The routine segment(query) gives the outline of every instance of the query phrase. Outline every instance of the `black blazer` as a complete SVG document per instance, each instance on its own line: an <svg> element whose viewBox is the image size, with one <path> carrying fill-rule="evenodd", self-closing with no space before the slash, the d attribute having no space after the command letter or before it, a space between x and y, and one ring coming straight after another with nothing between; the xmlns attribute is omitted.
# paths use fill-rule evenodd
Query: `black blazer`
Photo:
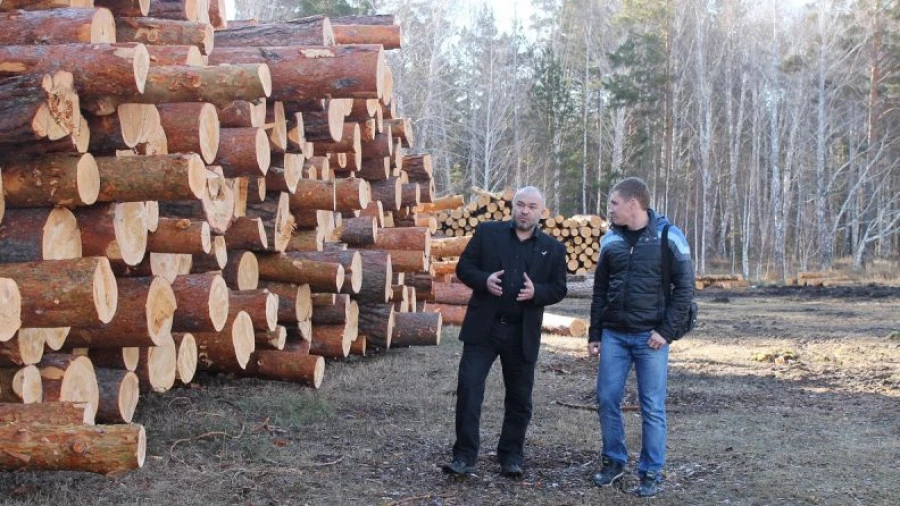
<svg viewBox="0 0 900 506"><path fill-rule="evenodd" d="M473 290L459 336L460 340L467 343L478 343L487 339L491 326L500 306L500 298L490 294L487 289L487 279L494 272L507 269L506 263L510 257L509 247L510 222L484 222L477 227L473 236L458 261L456 272L458 278ZM565 248L560 242L536 229L536 243L527 272L535 287L534 299L521 303L523 315L523 354L528 361L535 361L538 356L544 307L561 301L567 293L566 276Z"/></svg>

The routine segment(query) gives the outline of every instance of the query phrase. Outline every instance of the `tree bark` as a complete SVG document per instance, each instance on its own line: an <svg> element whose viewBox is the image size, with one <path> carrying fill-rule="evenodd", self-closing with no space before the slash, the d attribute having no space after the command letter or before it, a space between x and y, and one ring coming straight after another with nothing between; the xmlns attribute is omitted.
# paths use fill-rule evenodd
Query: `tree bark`
<svg viewBox="0 0 900 506"><path fill-rule="evenodd" d="M6 213L6 218L0 225L0 262L7 263L46 260L58 260L80 258L82 254L81 234L74 214L66 208L33 208L11 210Z"/></svg>
<svg viewBox="0 0 900 506"><path fill-rule="evenodd" d="M369 303L359 303L359 334L364 334L367 338L367 345L372 345L383 348L390 348L391 344L392 334L395 323L395 313L393 304L385 304Z"/></svg>
<svg viewBox="0 0 900 506"><path fill-rule="evenodd" d="M99 170L100 183L98 200L102 202L135 202L151 200L161 200L174 201L199 199L208 194L207 183L207 170L200 156L194 153L169 155L117 157L101 157L96 159Z"/></svg>
<svg viewBox="0 0 900 506"><path fill-rule="evenodd" d="M320 262L294 259L284 254L264 254L258 256L260 280L283 282L299 284L309 284L312 291L317 292L339 293L345 277L344 269L340 263L334 262Z"/></svg>
<svg viewBox="0 0 900 506"><path fill-rule="evenodd" d="M42 423L50 425L68 425L73 424L94 425L94 420L88 416L90 414L86 403L59 402L40 402L32 404L16 404L8 403L0 404L0 424L17 423Z"/></svg>
<svg viewBox="0 0 900 506"><path fill-rule="evenodd" d="M143 202L125 202L123 203L112 203L76 209L75 213L82 239L82 253L86 256L106 256L113 260L121 260L131 266L139 264L144 257L147 248L148 222L147 208Z"/></svg>
<svg viewBox="0 0 900 506"><path fill-rule="evenodd" d="M399 211L401 206L402 186L400 178L392 177L382 181L374 181L370 183L372 199L380 201L385 211Z"/></svg>
<svg viewBox="0 0 900 506"><path fill-rule="evenodd" d="M70 8L15 12L0 14L0 43L7 45L86 43L108 44L116 42L117 30L111 13L108 9Z"/></svg>
<svg viewBox="0 0 900 506"><path fill-rule="evenodd" d="M251 290L257 288L259 280L259 267L257 257L253 252L247 251L230 251L227 262L225 266L222 270L222 275L228 287L234 290Z"/></svg>
<svg viewBox="0 0 900 506"><path fill-rule="evenodd" d="M290 196L290 210L293 212L310 209L315 210L335 211L335 189L334 182L330 181L316 181L305 179L300 179L295 193Z"/></svg>
<svg viewBox="0 0 900 506"><path fill-rule="evenodd" d="M301 178L305 159L303 155L292 153L280 153L273 155L270 164L271 165L266 175L266 187L267 191L272 191L285 192L292 194L296 192L297 186Z"/></svg>
<svg viewBox="0 0 900 506"><path fill-rule="evenodd" d="M256 350L264 349L273 350L283 350L287 337L286 327L277 324L274 330L264 330L266 331L256 330L255 335L255 344ZM248 369L253 359L251 355L251 360L248 364Z"/></svg>
<svg viewBox="0 0 900 506"><path fill-rule="evenodd" d="M216 109L214 105L207 103L173 103L157 105L159 111L161 124L166 134L169 151L179 153L199 153L207 163L213 163L218 152L220 140L220 127Z"/></svg>
<svg viewBox="0 0 900 506"><path fill-rule="evenodd" d="M226 177L250 176L255 177L264 177L269 168L271 160L271 154L268 137L262 128L225 128L220 131L220 139L218 151L215 163L222 166L224 173Z"/></svg>
<svg viewBox="0 0 900 506"><path fill-rule="evenodd" d="M176 379L183 384L187 384L191 382L196 373L198 361L198 347L195 339L191 333L173 333L172 336L177 348L176 371Z"/></svg>
<svg viewBox="0 0 900 506"><path fill-rule="evenodd" d="M143 466L146 450L146 434L143 426L134 424L88 426L80 424L62 425L34 423L0 424L0 437L4 442L4 452L0 453L0 469L6 470L55 471L63 470L92 472L114 477Z"/></svg>
<svg viewBox="0 0 900 506"><path fill-rule="evenodd" d="M279 304L278 308L277 321L282 324L289 326L296 326L298 321L308 320L311 316L313 304L311 300L311 291L308 284L279 283L279 282L268 281L261 284L263 288L277 295Z"/></svg>
<svg viewBox="0 0 900 506"><path fill-rule="evenodd" d="M115 33L119 42L137 42L149 45L166 45L197 46L204 55L209 55L213 49L214 41L214 31L211 24L176 20L139 17L118 17L115 22Z"/></svg>
<svg viewBox="0 0 900 506"><path fill-rule="evenodd" d="M245 311L251 319L255 331L274 331L277 325L278 320L279 296L271 291L264 289L232 291L230 297L230 303L231 311Z"/></svg>
<svg viewBox="0 0 900 506"><path fill-rule="evenodd" d="M93 364L88 357L68 354L46 354L38 365L42 379L44 401L51 401L83 402L89 404L90 418L94 418L98 408L99 398L98 384Z"/></svg>
<svg viewBox="0 0 900 506"><path fill-rule="evenodd" d="M472 289L461 283L433 283L433 302L444 304L467 305L472 295Z"/></svg>
<svg viewBox="0 0 900 506"><path fill-rule="evenodd" d="M196 221L188 219L161 218L156 232L148 235L148 248L149 252L164 253L189 254L205 254L211 252L211 235L209 225L206 221Z"/></svg>
<svg viewBox="0 0 900 506"><path fill-rule="evenodd" d="M442 238L437 238L432 240L431 247L431 258L435 260L439 260L450 257L459 257L471 239L471 236L460 236L462 237Z"/></svg>
<svg viewBox="0 0 900 506"><path fill-rule="evenodd" d="M126 17L148 16L151 0L94 0L94 6L99 7L104 7L108 9L117 16Z"/></svg>
<svg viewBox="0 0 900 506"><path fill-rule="evenodd" d="M374 245L378 231L376 219L370 216L365 216L357 218L344 219L341 226L335 230L335 234L340 238L341 242L347 243L349 246L360 247Z"/></svg>
<svg viewBox="0 0 900 506"><path fill-rule="evenodd" d="M391 347L406 346L436 346L440 343L442 324L442 313L420 312L395 313L395 323L392 334Z"/></svg>
<svg viewBox="0 0 900 506"><path fill-rule="evenodd" d="M380 44L384 46L385 50L401 49L401 33L399 25L341 25L335 24L331 27L334 33L334 39L336 44Z"/></svg>
<svg viewBox="0 0 900 506"><path fill-rule="evenodd" d="M159 346L145 347L139 348L140 357L135 372L140 380L140 387L142 391L159 393L169 391L174 385L178 368L177 359L177 348L171 334L167 334L165 343Z"/></svg>
<svg viewBox="0 0 900 506"><path fill-rule="evenodd" d="M309 353L329 358L337 359L346 358L349 354L351 344L356 335L348 322L344 324L330 325L316 325L314 328L314 336L310 344Z"/></svg>
<svg viewBox="0 0 900 506"><path fill-rule="evenodd" d="M235 219L232 224L226 232L224 237L229 248L259 252L269 251L269 242L263 219L259 218L240 217Z"/></svg>
<svg viewBox="0 0 900 506"><path fill-rule="evenodd" d="M259 350L254 353L248 366L248 374L265 379L295 382L318 389L323 381L325 369L324 357L302 352Z"/></svg>
<svg viewBox="0 0 900 506"><path fill-rule="evenodd" d="M352 211L366 208L371 200L371 192L369 183L365 179L349 178L341 178L333 181L335 194L335 206L334 210L339 212L348 211Z"/></svg>
<svg viewBox="0 0 900 506"><path fill-rule="evenodd" d="M218 106L218 115L221 127L226 128L238 128L263 127L265 123L266 109L266 100L261 99L254 101L238 100L234 101L229 104L223 104Z"/></svg>
<svg viewBox="0 0 900 506"><path fill-rule="evenodd" d="M141 348L133 347L127 347L123 348L88 348L88 355L93 364L97 367L122 369L134 372L137 368L140 361L140 352Z"/></svg>
<svg viewBox="0 0 900 506"><path fill-rule="evenodd" d="M337 263L341 265L345 276L340 289L340 293L349 294L355 294L359 292L364 277L362 265L362 259L358 251L352 250L344 251L302 252L293 252L285 254L288 258L305 262L310 261L325 263Z"/></svg>
<svg viewBox="0 0 900 506"><path fill-rule="evenodd" d="M425 306L424 311L429 312L436 312L441 314L443 319L443 323L460 326L464 320L467 308L465 305L459 305L441 304L429 302Z"/></svg>
<svg viewBox="0 0 900 506"><path fill-rule="evenodd" d="M139 378L134 372L116 369L97 368L96 372L99 389L99 403L96 420L102 423L130 423L132 419L139 400Z"/></svg>
<svg viewBox="0 0 900 506"><path fill-rule="evenodd" d="M79 131L83 120L80 109L80 98L73 89L73 76L70 72L33 69L33 73L17 76L9 76L0 71L0 129L0 145L19 145L43 141L38 144L42 149L49 141L61 140L65 142L73 134ZM0 46L0 55L5 48L23 46ZM13 61L9 64L15 68L17 62Z"/></svg>
<svg viewBox="0 0 900 506"><path fill-rule="evenodd" d="M152 0L148 15L153 18L184 20L195 22L202 22L209 23L209 4L207 0Z"/></svg>
<svg viewBox="0 0 900 506"><path fill-rule="evenodd" d="M0 364L7 367L12 366L20 366L31 365L39 363L44 353L46 338L46 333L41 329L31 329L23 328L18 331L13 338L5 342L0 342Z"/></svg>
<svg viewBox="0 0 900 506"><path fill-rule="evenodd" d="M192 45L146 45L151 61L155 66L180 66L201 67L205 66L205 61L206 57L201 54L201 50L196 46Z"/></svg>
<svg viewBox="0 0 900 506"><path fill-rule="evenodd" d="M38 368L33 365L29 365L22 367L0 367L0 423L16 420L5 420L2 403L19 403L24 404L41 403L43 396L42 380Z"/></svg>
<svg viewBox="0 0 900 506"><path fill-rule="evenodd" d="M251 318L246 312L241 311L237 313L229 315L229 320L225 331L212 333L194 333L198 348L198 369L220 372L234 373L243 371L247 366L251 355L255 349L255 335Z"/></svg>
<svg viewBox="0 0 900 506"><path fill-rule="evenodd" d="M171 285L176 299L176 309L172 326L172 330L176 332L219 332L225 327L229 311L229 290L222 276L216 273L179 275Z"/></svg>
<svg viewBox="0 0 900 506"><path fill-rule="evenodd" d="M216 31L216 42L221 47L253 47L268 46L275 42L285 46L318 45L331 46L335 43L330 20L325 16L312 16L283 22L269 22L258 25L224 29Z"/></svg>

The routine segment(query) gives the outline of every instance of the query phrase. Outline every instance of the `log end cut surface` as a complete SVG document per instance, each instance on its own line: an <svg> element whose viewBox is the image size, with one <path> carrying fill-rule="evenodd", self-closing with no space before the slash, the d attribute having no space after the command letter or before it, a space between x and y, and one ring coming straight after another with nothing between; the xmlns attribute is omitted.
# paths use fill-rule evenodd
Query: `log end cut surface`
<svg viewBox="0 0 900 506"><path fill-rule="evenodd" d="M0 342L9 341L21 327L21 309L22 301L18 286L14 280L7 278L0 278Z"/></svg>

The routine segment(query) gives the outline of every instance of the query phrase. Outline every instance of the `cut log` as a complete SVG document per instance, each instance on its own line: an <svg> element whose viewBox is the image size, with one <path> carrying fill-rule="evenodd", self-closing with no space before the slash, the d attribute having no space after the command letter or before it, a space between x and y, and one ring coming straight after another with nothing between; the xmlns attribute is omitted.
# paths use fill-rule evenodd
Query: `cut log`
<svg viewBox="0 0 900 506"><path fill-rule="evenodd" d="M93 364L97 367L122 369L134 372L137 368L140 361L140 350L143 348L131 347L124 348L88 348L88 355Z"/></svg>
<svg viewBox="0 0 900 506"><path fill-rule="evenodd" d="M132 419L139 400L139 380L137 375L133 372L117 369L96 368L96 372L99 389L99 403L95 421L102 423L130 423Z"/></svg>
<svg viewBox="0 0 900 506"><path fill-rule="evenodd" d="M335 234L339 237L341 241L351 246L358 247L374 245L377 235L378 228L376 219L371 216L363 216L363 217L344 219L341 226L335 230Z"/></svg>
<svg viewBox="0 0 900 506"><path fill-rule="evenodd" d="M286 254L287 258L304 261L310 261L326 263L338 263L342 266L345 277L341 286L340 292L347 294L354 294L358 293L362 285L363 274L362 261L361 257L358 251L352 250L342 251L304 252L292 252Z"/></svg>
<svg viewBox="0 0 900 506"><path fill-rule="evenodd" d="M246 312L241 311L235 314L229 315L229 320L225 331L213 333L193 333L198 346L198 369L219 372L233 373L243 371L247 366L251 355L255 349L255 335L251 318Z"/></svg>
<svg viewBox="0 0 900 506"><path fill-rule="evenodd" d="M396 139L400 139L402 147L409 148L414 144L412 121L407 118L396 119L386 120L384 124L390 126L392 136ZM430 155L423 155L403 156L402 161L404 168L407 160L421 160L425 157L428 157L430 165ZM416 167L412 170L419 172L420 168ZM411 181L418 181L418 179L413 179L410 173ZM430 179L430 166L428 174Z"/></svg>
<svg viewBox="0 0 900 506"><path fill-rule="evenodd" d="M193 153L155 156L105 157L96 158L100 181L98 200L102 202L134 202L152 200L166 200L170 201L199 199L208 194L207 183L207 170L200 156Z"/></svg>
<svg viewBox="0 0 900 506"><path fill-rule="evenodd" d="M379 303L385 303L389 301L391 296L391 281L393 274L391 255L387 251L369 250L359 250L364 274L360 290L354 297L360 301Z"/></svg>
<svg viewBox="0 0 900 506"><path fill-rule="evenodd" d="M404 313L409 311L409 304L408 287L404 285L395 285L392 287L393 293L391 299L395 307L395 311Z"/></svg>
<svg viewBox="0 0 900 506"><path fill-rule="evenodd" d="M208 67L180 66L157 66L150 69L147 76L145 87L142 93L126 94L104 98L105 103L168 103L208 102L215 104L228 104L235 100L252 100L267 96L271 91L271 80L267 66L263 64L237 64Z"/></svg>
<svg viewBox="0 0 900 506"><path fill-rule="evenodd" d="M181 383L186 384L190 383L195 375L197 369L198 357L198 349L196 341L191 333L173 333L172 336L177 348L177 360L176 377Z"/></svg>
<svg viewBox="0 0 900 506"><path fill-rule="evenodd" d="M444 304L464 305L468 304L472 294L472 289L461 283L434 283L433 288L434 295L432 300L437 303Z"/></svg>
<svg viewBox="0 0 900 506"><path fill-rule="evenodd" d="M75 212L82 239L82 254L89 256L106 256L113 260L121 260L130 265L137 265L144 257L147 248L148 222L147 208L143 202L123 202L106 204L84 208L77 208Z"/></svg>
<svg viewBox="0 0 900 506"><path fill-rule="evenodd" d="M147 45L147 49L150 56L151 64L155 66L182 66L201 67L205 66L205 58L197 46L189 45Z"/></svg>
<svg viewBox="0 0 900 506"><path fill-rule="evenodd" d="M88 8L93 6L90 0L6 0L0 7L0 11L29 10L41 10L65 8Z"/></svg>
<svg viewBox="0 0 900 506"><path fill-rule="evenodd" d="M148 16L155 18L182 20L197 22L201 21L209 23L209 14L208 12L209 4L207 0L152 0Z"/></svg>
<svg viewBox="0 0 900 506"><path fill-rule="evenodd" d="M0 342L0 365L6 367L31 365L39 363L44 353L46 337L46 332L42 329L20 329L13 338L5 342Z"/></svg>
<svg viewBox="0 0 900 506"><path fill-rule="evenodd" d="M205 219L209 224L212 233L223 235L229 228L234 217L235 201L235 196L233 188L233 179L223 179L221 183L216 186L216 192L212 196L206 195L198 202L183 201L179 202L165 202L161 204L160 211L164 216L196 219Z"/></svg>
<svg viewBox="0 0 900 506"><path fill-rule="evenodd" d="M119 151L130 150L145 141L153 127L159 125L159 115L154 105L144 104L123 104L117 107L117 113L104 116L87 115L87 119L90 132L90 138L89 149L93 155L114 155Z"/></svg>
<svg viewBox="0 0 900 506"><path fill-rule="evenodd" d="M372 182L378 182L385 181L391 176L390 160L389 156L370 159L364 159L356 171L358 176ZM374 200L381 200L376 197Z"/></svg>
<svg viewBox="0 0 900 506"><path fill-rule="evenodd" d="M301 116L304 136L308 141L329 143L352 142L352 138L348 138L347 133L352 134L354 125L359 129L356 123L344 123L345 116L343 104L338 100L328 100L324 111L312 110L304 111Z"/></svg>
<svg viewBox="0 0 900 506"><path fill-rule="evenodd" d="M330 181L317 181L306 179L300 179L295 193L290 196L290 210L293 212L305 210L321 210L334 211L335 207L335 197L334 182Z"/></svg>
<svg viewBox="0 0 900 506"><path fill-rule="evenodd" d="M348 355L357 356L366 356L367 339L365 335L358 335L356 340L351 343L351 347Z"/></svg>
<svg viewBox="0 0 900 506"><path fill-rule="evenodd" d="M229 309L229 290L222 276L216 273L180 275L172 283L172 289L176 298L176 309L172 326L172 330L178 332L219 332L225 327Z"/></svg>
<svg viewBox="0 0 900 506"><path fill-rule="evenodd" d="M278 322L287 325L294 325L299 321L308 320L312 312L311 290L307 284L300 285L291 283L283 283L268 281L263 283L262 288L278 295L278 300L279 304L278 308L277 317Z"/></svg>
<svg viewBox="0 0 900 506"><path fill-rule="evenodd" d="M209 55L213 48L214 38L214 30L210 24L204 23L175 20L140 17L117 17L115 24L115 34L119 42L138 42L150 45L168 45L197 46L204 55Z"/></svg>
<svg viewBox="0 0 900 506"><path fill-rule="evenodd" d="M177 372L177 348L171 334L167 334L165 343L159 346L147 347L140 348L140 358L135 372L140 380L140 387L141 391L166 392L173 387Z"/></svg>
<svg viewBox="0 0 900 506"><path fill-rule="evenodd" d="M385 69L384 49L379 45L255 47L222 47L223 43L220 39L217 50L210 55L210 66L225 63L265 63L269 65L272 77L272 100L291 101L315 99L323 97L342 98L378 98L382 95Z"/></svg>
<svg viewBox="0 0 900 506"><path fill-rule="evenodd" d="M225 128L220 130L220 142L217 156L215 162L223 167L225 177L251 176L258 177L264 177L269 168L271 161L271 155L268 138L263 128Z"/></svg>
<svg viewBox="0 0 900 506"><path fill-rule="evenodd" d="M255 254L249 251L231 251L226 264L222 271L222 275L228 287L234 290L251 290L257 288L259 280L259 267L257 258Z"/></svg>
<svg viewBox="0 0 900 506"><path fill-rule="evenodd" d="M41 403L43 396L42 380L38 368L33 365L28 365L24 367L0 367L0 423L14 420L5 419L2 409L3 403L20 403L24 404Z"/></svg>
<svg viewBox="0 0 900 506"><path fill-rule="evenodd" d="M264 252L269 250L269 242L263 219L261 218L240 217L235 219L225 234L225 241L229 248L259 252Z"/></svg>
<svg viewBox="0 0 900 506"><path fill-rule="evenodd" d="M118 309L112 320L105 325L86 328L71 328L65 343L67 347L112 348L161 346L166 342L171 331L176 304L175 296L170 284L163 277L153 277L121 278L117 280L119 299Z"/></svg>
<svg viewBox="0 0 900 506"><path fill-rule="evenodd" d="M0 43L7 45L32 44L105 43L115 43L117 34L112 14L108 9L102 8L93 9L85 8L65 8L61 9L14 12L0 14Z"/></svg>
<svg viewBox="0 0 900 506"><path fill-rule="evenodd" d="M264 202L248 205L248 215L252 217L258 217L262 219L268 241L267 250L274 252L284 252L290 240L295 221L289 210L289 204L290 194L283 192L277 193L273 192L268 194Z"/></svg>
<svg viewBox="0 0 900 506"><path fill-rule="evenodd" d="M35 208L10 210L6 214L6 220L0 223L0 262L6 263L79 258L82 254L81 234L74 214L66 208ZM3 292L3 296L9 296L9 292Z"/></svg>
<svg viewBox="0 0 900 506"><path fill-rule="evenodd" d="M255 331L274 331L277 325L279 304L279 296L276 294L265 289L232 291L230 297L230 303L231 311L245 311L250 317Z"/></svg>
<svg viewBox="0 0 900 506"><path fill-rule="evenodd" d="M73 88L73 77L71 73L62 71L29 74L3 79L2 67L0 67L0 127L0 145L18 145L43 141L38 146L43 149L49 141L62 140L63 142L79 130L83 121L80 110L80 99ZM1 55L5 46L0 46Z"/></svg>
<svg viewBox="0 0 900 506"><path fill-rule="evenodd" d="M226 0L208 0L209 5L209 9L208 13L211 25L217 29L227 29L227 13Z"/></svg>
<svg viewBox="0 0 900 506"><path fill-rule="evenodd" d="M99 401L99 393L97 380L93 364L88 357L68 354L46 354L38 365L42 379L44 401L56 402L54 401L81 402L89 404L90 416L92 420L97 412Z"/></svg>
<svg viewBox="0 0 900 506"><path fill-rule="evenodd" d="M298 284L309 284L312 291L317 292L339 293L345 278L344 267L338 262L321 262L293 259L283 254L262 254L258 256L260 280L283 282Z"/></svg>
<svg viewBox="0 0 900 506"><path fill-rule="evenodd" d="M467 246L472 236L464 236L460 237L433 239L431 247L431 257L435 260L440 260L449 257L459 257Z"/></svg>
<svg viewBox="0 0 900 506"><path fill-rule="evenodd" d="M240 47L268 46L275 42L286 46L313 45L331 46L335 42L329 17L323 16L312 16L283 22L269 22L260 25L244 26L239 28L231 27L216 32L216 42L221 47L229 46Z"/></svg>
<svg viewBox="0 0 900 506"><path fill-rule="evenodd" d="M108 9L117 16L130 17L147 16L149 12L150 0L94 0L93 3L96 7L104 7Z"/></svg>
<svg viewBox="0 0 900 506"><path fill-rule="evenodd" d="M0 453L0 469L8 471L17 470L40 471L85 471L114 476L142 467L146 453L146 434L143 426L134 424L108 425L93 426L80 424L63 425L34 423L0 424L0 437L4 442L4 452Z"/></svg>
<svg viewBox="0 0 900 506"><path fill-rule="evenodd" d="M367 339L367 345L380 347L385 349L390 348L394 324L395 313L393 304L361 303L359 306L359 321L358 325L360 334L366 335Z"/></svg>
<svg viewBox="0 0 900 506"><path fill-rule="evenodd" d="M265 124L265 129L269 139L271 152L284 153L287 149L288 145L287 130L287 120L283 102L279 101L275 101L267 104L267 110Z"/></svg>
<svg viewBox="0 0 900 506"><path fill-rule="evenodd" d="M458 259L444 261L432 262L431 266L433 274L438 277L443 276L451 275L455 275L456 269L458 263Z"/></svg>
<svg viewBox="0 0 900 506"><path fill-rule="evenodd" d="M426 312L436 312L441 314L443 318L443 323L451 325L461 325L465 317L467 306L462 305L439 304L430 302L425 305L424 310Z"/></svg>
<svg viewBox="0 0 900 506"><path fill-rule="evenodd" d="M218 107L218 115L221 127L226 128L236 128L263 127L265 122L266 110L266 99L261 99L256 101L237 100L227 104L223 104Z"/></svg>
<svg viewBox="0 0 900 506"><path fill-rule="evenodd" d="M297 186L301 177L305 159L303 155L292 153L280 153L272 156L271 165L265 177L267 191L271 191L286 192L292 194L296 192Z"/></svg>
<svg viewBox="0 0 900 506"><path fill-rule="evenodd" d="M248 374L253 376L271 380L295 382L318 389L323 381L325 369L324 357L302 352L295 352L264 350L259 350L253 354L250 361L252 365L248 367Z"/></svg>
<svg viewBox="0 0 900 506"><path fill-rule="evenodd" d="M309 353L329 358L339 359L348 357L352 340L356 337L355 329L350 329L350 324L340 324L336 325L316 325L314 328L314 336L310 343Z"/></svg>
<svg viewBox="0 0 900 506"><path fill-rule="evenodd" d="M207 163L213 163L218 152L220 136L220 126L215 106L208 103L172 103L158 105L161 124L168 140L168 148L170 152L187 153L199 153Z"/></svg>
<svg viewBox="0 0 900 506"><path fill-rule="evenodd" d="M118 299L117 286L108 259L100 256L65 260L50 260L35 262L0 264L0 278L10 278L16 282L22 297L21 319L23 325L31 327L57 327L75 325L84 326L109 322L115 313Z"/></svg>
<svg viewBox="0 0 900 506"><path fill-rule="evenodd" d="M401 34L399 25L343 25L334 24L332 28L334 35L335 44L379 44L383 45L385 50L401 49Z"/></svg>
<svg viewBox="0 0 900 506"><path fill-rule="evenodd" d="M545 312L543 318L541 330L545 333L576 337L585 337L587 334L588 324L584 319L576 318Z"/></svg>
<svg viewBox="0 0 900 506"><path fill-rule="evenodd" d="M313 301L313 307L311 319L315 329L320 325L342 325L352 321L358 321L358 317L359 311L357 302L350 299L350 295L342 294L337 294L333 302L320 303L315 297Z"/></svg>
<svg viewBox="0 0 900 506"><path fill-rule="evenodd" d="M416 183L401 184L401 208L416 207L420 202L420 185Z"/></svg>
<svg viewBox="0 0 900 506"><path fill-rule="evenodd" d="M432 180L433 174L433 166L432 159L430 154L425 154L421 155L408 155L403 157L403 166L407 173L411 182L426 182Z"/></svg>
<svg viewBox="0 0 900 506"><path fill-rule="evenodd" d="M420 204L417 209L420 212L432 212L462 208L466 205L464 197L461 195L450 195L434 199L434 203L426 204ZM404 163L409 163L408 161Z"/></svg>
<svg viewBox="0 0 900 506"><path fill-rule="evenodd" d="M165 253L196 254L205 254L211 252L211 235L209 225L206 221L194 221L187 219L160 218L157 232L148 235L148 248L150 252Z"/></svg>
<svg viewBox="0 0 900 506"><path fill-rule="evenodd" d="M15 423L42 423L50 425L66 425L73 424L94 425L94 420L89 415L89 406L85 403L61 402L40 402L32 404L0 404L0 424Z"/></svg>
<svg viewBox="0 0 900 506"><path fill-rule="evenodd" d="M264 349L275 350L283 350L287 337L287 332L285 327L281 325L277 325L274 330L268 331L269 330L264 331L256 330L255 333L256 350ZM251 359L248 365L252 363L253 359L251 355Z"/></svg>
<svg viewBox="0 0 900 506"><path fill-rule="evenodd" d="M392 268L394 272L416 272L427 271L429 267L429 263L427 258L421 251L411 250L387 250L391 256Z"/></svg>
<svg viewBox="0 0 900 506"><path fill-rule="evenodd" d="M395 322L392 334L391 347L406 346L436 346L440 343L442 324L442 318L441 313L425 312L409 312L394 314Z"/></svg>
<svg viewBox="0 0 900 506"><path fill-rule="evenodd" d="M334 210L339 212L363 209L367 207L371 199L371 192L369 183L365 179L349 178L342 178L334 181L335 203Z"/></svg>
<svg viewBox="0 0 900 506"><path fill-rule="evenodd" d="M380 201L385 211L399 211L401 206L402 188L402 184L400 178L388 178L387 180L381 181L372 181L370 185L371 189L372 199Z"/></svg>

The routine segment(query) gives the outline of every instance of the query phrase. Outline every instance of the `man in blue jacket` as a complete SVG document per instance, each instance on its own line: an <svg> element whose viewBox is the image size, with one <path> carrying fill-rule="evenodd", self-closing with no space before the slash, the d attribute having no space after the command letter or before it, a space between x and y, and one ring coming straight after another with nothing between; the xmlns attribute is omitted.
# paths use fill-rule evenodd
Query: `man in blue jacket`
<svg viewBox="0 0 900 506"><path fill-rule="evenodd" d="M694 276L688 244L682 232L650 208L650 193L645 183L639 178L630 177L617 184L611 192L608 205L608 216L613 226L603 238L595 277L588 348L590 356L599 356L597 379L597 395L602 436L602 468L592 479L597 486L610 486L623 476L627 453L621 407L626 379L633 363L636 373L642 421L642 448L637 468L640 479L637 495L649 498L657 494L665 460L667 428L665 406L669 344L679 337L678 330L687 318L693 294ZM668 225L667 240L671 293L667 297L663 283L663 257L661 241L664 228Z"/></svg>
<svg viewBox="0 0 900 506"><path fill-rule="evenodd" d="M505 413L497 450L503 476L517 478L523 475L525 434L532 415L532 392L540 342L544 306L558 303L566 294L565 249L561 243L539 230L538 224L544 208L544 197L535 187L524 187L517 191L513 200L513 220L509 222L487 222L479 225L457 263L457 277L473 290L459 336L464 344L459 366L456 411L456 438L451 462L442 467L445 473L463 475L475 472L480 442L480 417L486 378L496 358L500 357L505 388Z"/></svg>

